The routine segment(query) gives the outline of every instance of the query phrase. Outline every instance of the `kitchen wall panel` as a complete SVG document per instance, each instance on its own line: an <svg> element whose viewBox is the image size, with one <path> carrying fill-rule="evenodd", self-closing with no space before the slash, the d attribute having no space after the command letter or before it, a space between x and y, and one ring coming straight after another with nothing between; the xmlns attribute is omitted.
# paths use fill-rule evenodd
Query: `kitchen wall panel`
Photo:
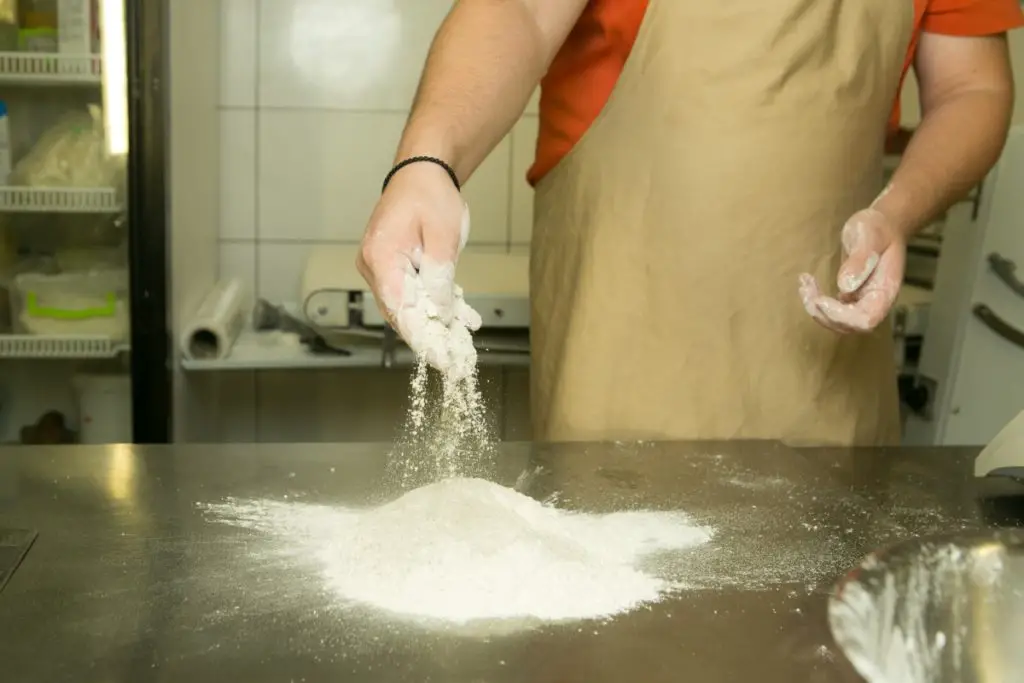
<svg viewBox="0 0 1024 683"><path fill-rule="evenodd" d="M221 157L220 275L241 277L256 294L275 301L297 301L305 256L319 243L358 243L394 154L431 39L452 4L451 0L219 0L221 16ZM215 389L226 405L213 439L287 441L386 440L392 438L404 413L408 382L407 370L352 370L225 373ZM524 178L535 148L537 97L532 99L522 120L467 183L465 193L474 217L469 249L522 251L528 245L532 213L532 192ZM527 371L489 369L484 373L488 399L504 434L518 439L529 436Z"/></svg>
<svg viewBox="0 0 1024 683"><path fill-rule="evenodd" d="M260 239L358 242L380 193L381 182L393 163L394 153L407 117L407 112L375 112L307 109L261 111L259 118L258 151L258 234ZM473 222L472 240L478 244L506 244L509 238L510 194L510 143L505 141L494 151L466 185L465 195L472 209Z"/></svg>
<svg viewBox="0 0 1024 683"><path fill-rule="evenodd" d="M260 105L264 107L307 108L379 112L406 109L414 94L422 65L434 33L451 7L451 0L265 0L260 3L258 76Z"/></svg>
<svg viewBox="0 0 1024 683"><path fill-rule="evenodd" d="M221 56L220 61L221 91L221 106L254 108L256 102L257 87L256 70L257 46L258 33L256 0L220 0L221 6Z"/></svg>
<svg viewBox="0 0 1024 683"><path fill-rule="evenodd" d="M220 185L222 196L219 234L222 239L243 239L254 240L256 236L257 201L256 128L256 113L254 109L232 109L220 111L220 152L221 156Z"/></svg>
<svg viewBox="0 0 1024 683"><path fill-rule="evenodd" d="M224 99L224 82L216 66L223 57L220 19L224 8L207 0L177 0L167 4L168 65L166 82L161 84L168 93L168 187L167 208L169 219L170 328L177 335L215 282L219 264L218 243L221 216L220 207L224 192L220 185L221 157L221 135L217 105ZM174 439L191 439L212 417L205 400L212 394L198 389L179 365L180 351L172 344Z"/></svg>

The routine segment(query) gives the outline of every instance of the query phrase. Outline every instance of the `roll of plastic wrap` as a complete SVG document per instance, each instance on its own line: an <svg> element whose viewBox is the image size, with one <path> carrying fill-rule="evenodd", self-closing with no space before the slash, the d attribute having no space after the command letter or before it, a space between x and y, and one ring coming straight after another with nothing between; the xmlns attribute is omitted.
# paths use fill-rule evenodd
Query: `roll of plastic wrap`
<svg viewBox="0 0 1024 683"><path fill-rule="evenodd" d="M190 323L185 327L181 340L181 349L185 358L192 360L224 359L228 356L245 323L245 312L243 307L245 295L241 282L236 279L219 281L205 298Z"/></svg>

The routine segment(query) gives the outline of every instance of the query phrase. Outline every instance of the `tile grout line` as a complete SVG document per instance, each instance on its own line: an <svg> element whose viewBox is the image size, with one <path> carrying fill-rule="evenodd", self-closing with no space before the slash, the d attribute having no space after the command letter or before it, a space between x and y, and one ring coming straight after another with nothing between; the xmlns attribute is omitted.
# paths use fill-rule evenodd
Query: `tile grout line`
<svg viewBox="0 0 1024 683"><path fill-rule="evenodd" d="M337 107L313 105L284 105L262 104L258 103L254 106L231 104L219 104L217 109L233 111L245 111L258 108L273 112L286 112L305 113L309 112L343 114L364 114L369 115L392 114L408 116L411 111L407 108L403 109L382 107Z"/></svg>
<svg viewBox="0 0 1024 683"><path fill-rule="evenodd" d="M408 108L404 109L392 108L335 107L328 107L316 105L278 105L268 104L244 105L219 103L216 108L221 111L251 111L258 109L273 113L308 113L331 114L350 114L376 116L383 115L399 115L407 118L410 112ZM537 118L538 114L525 111L519 120Z"/></svg>
<svg viewBox="0 0 1024 683"><path fill-rule="evenodd" d="M507 192L506 229L506 253L511 253L513 225L514 196L515 192L515 168L516 132L518 121L514 125L508 136L509 147L508 171L506 180Z"/></svg>
<svg viewBox="0 0 1024 683"><path fill-rule="evenodd" d="M326 244L354 246L361 244L361 238L345 239L289 238L268 238L264 239L233 237L218 238L218 243L225 244L246 245L253 242L261 244L278 246L301 245L322 245ZM467 250L471 251L474 249L484 247L490 249L498 248L506 250L507 242L479 242L468 245Z"/></svg>
<svg viewBox="0 0 1024 683"><path fill-rule="evenodd" d="M253 184L253 246L253 304L259 296L261 271L260 256L261 230L260 201L259 197L261 148L260 150L261 97L261 10L262 2L257 1L253 5L254 16L252 25L254 76L253 91L254 103L253 156L254 166L251 180ZM260 414L262 402L260 377L255 370L251 372L252 400L251 406L252 416L252 439L258 443L262 441Z"/></svg>
<svg viewBox="0 0 1024 683"><path fill-rule="evenodd" d="M261 240L261 223L259 194L261 153L260 142L261 109L260 104L261 91L260 86L261 79L260 74L261 44L260 36L261 20L261 2L255 2L253 6L254 17L253 24L253 57L254 66L253 99L254 105L253 154L254 166L251 180L253 184L253 211L254 223L253 227L254 289L254 294L258 294L260 279L260 270L259 247Z"/></svg>

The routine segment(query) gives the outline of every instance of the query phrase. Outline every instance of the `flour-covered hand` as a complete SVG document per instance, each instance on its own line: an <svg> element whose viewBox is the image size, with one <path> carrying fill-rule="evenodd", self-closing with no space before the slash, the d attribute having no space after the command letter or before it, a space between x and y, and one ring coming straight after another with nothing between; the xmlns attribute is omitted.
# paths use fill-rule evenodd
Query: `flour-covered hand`
<svg viewBox="0 0 1024 683"><path fill-rule="evenodd" d="M476 332L482 326L482 319L480 314L465 301L462 288L457 285L454 286L453 324L459 324L472 332Z"/></svg>
<svg viewBox="0 0 1024 683"><path fill-rule="evenodd" d="M881 212L874 208L868 208L857 213L849 219L842 231L844 261L839 270L837 281L838 295L834 297L823 295L813 276L801 274L799 292L806 310L816 321L828 328L841 333L872 331L886 319L898 295L904 274L906 257L906 241L900 230Z"/></svg>
<svg viewBox="0 0 1024 683"><path fill-rule="evenodd" d="M409 292L410 275L418 275L432 303L432 313L447 324L452 319L454 298L453 294L455 265L468 237L469 223L468 207L445 171L434 164L420 163L408 166L395 175L374 211L366 230L357 262L357 267L370 286L379 307L390 324L409 342L410 331L402 326L400 310L411 305L422 292Z"/></svg>

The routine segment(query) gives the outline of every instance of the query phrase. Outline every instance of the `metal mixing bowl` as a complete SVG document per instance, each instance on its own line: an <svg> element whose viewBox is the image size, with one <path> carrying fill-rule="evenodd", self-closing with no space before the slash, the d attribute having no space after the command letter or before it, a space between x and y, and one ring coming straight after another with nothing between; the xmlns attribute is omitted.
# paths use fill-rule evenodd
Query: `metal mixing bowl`
<svg viewBox="0 0 1024 683"><path fill-rule="evenodd" d="M1019 683L1024 680L1024 531L1007 530L922 538L876 552L841 580L829 604L829 622L835 641L857 671L870 683Z"/></svg>

